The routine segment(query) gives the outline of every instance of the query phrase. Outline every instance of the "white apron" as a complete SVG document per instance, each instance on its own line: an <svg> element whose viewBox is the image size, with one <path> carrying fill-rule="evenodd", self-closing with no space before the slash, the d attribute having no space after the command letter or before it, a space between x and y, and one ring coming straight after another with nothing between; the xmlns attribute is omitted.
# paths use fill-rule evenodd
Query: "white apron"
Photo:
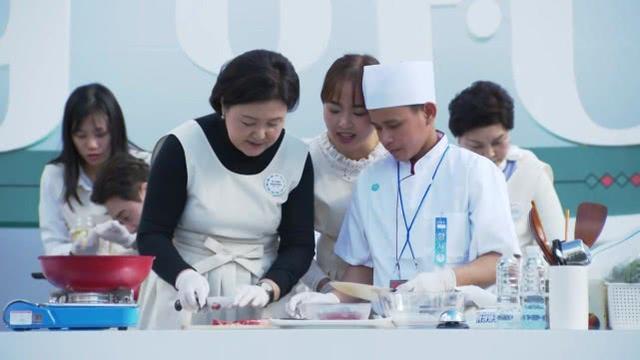
<svg viewBox="0 0 640 360"><path fill-rule="evenodd" d="M275 156L265 170L255 175L243 175L234 173L225 168L212 149L201 127L194 121L188 121L172 131L184 148L187 171L187 199L183 213L174 234L174 244L183 259L208 279L210 286L210 296L234 296L238 287L244 285L255 284L271 266L277 256L278 236L277 231L281 218L281 205L287 201L289 192L296 187L301 177L308 152L305 145L301 141L285 135ZM178 294L174 287L152 273L140 299L141 311L140 328L178 328L188 321L187 314L178 313L172 308ZM225 309L218 311L196 313L191 320L191 324L210 324L212 319L231 320L260 317L251 306L243 309Z"/></svg>

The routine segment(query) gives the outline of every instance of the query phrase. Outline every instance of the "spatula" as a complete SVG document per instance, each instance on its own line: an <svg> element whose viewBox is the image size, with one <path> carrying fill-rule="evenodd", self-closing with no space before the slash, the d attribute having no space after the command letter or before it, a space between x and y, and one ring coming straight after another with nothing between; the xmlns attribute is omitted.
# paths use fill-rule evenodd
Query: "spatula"
<svg viewBox="0 0 640 360"><path fill-rule="evenodd" d="M379 295L382 294L391 292L392 290L388 288L383 288L365 284L350 282L345 282L333 281L329 283L333 288L347 295L361 299L371 301L376 301L379 299Z"/></svg>
<svg viewBox="0 0 640 360"><path fill-rule="evenodd" d="M544 257L548 264L553 265L557 265L557 263L548 244L540 218L534 201L531 201L531 209L529 213L529 217L531 229L533 231L536 242L542 251Z"/></svg>
<svg viewBox="0 0 640 360"><path fill-rule="evenodd" d="M608 211L607 207L601 204L588 202L583 202L578 207L576 218L575 231L574 235L576 239L582 239L585 244L589 247L593 246L604 227L606 220Z"/></svg>

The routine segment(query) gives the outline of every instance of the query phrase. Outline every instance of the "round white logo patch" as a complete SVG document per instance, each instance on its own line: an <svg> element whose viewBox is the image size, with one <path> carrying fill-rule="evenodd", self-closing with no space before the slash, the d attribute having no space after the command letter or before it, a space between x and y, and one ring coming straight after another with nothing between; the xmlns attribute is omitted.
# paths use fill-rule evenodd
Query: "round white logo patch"
<svg viewBox="0 0 640 360"><path fill-rule="evenodd" d="M267 177L264 182L265 189L274 196L281 196L286 191L287 187L286 180L283 175L275 173L277 174L272 174Z"/></svg>

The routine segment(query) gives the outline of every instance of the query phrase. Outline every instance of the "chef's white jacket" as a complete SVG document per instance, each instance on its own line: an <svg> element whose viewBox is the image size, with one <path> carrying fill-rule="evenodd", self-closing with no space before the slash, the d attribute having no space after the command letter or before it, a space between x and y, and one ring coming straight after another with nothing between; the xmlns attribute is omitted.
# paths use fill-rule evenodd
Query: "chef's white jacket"
<svg viewBox="0 0 640 360"><path fill-rule="evenodd" d="M446 218L446 266L454 267L471 261L484 254L491 252L519 254L519 247L512 220L504 175L490 160L448 142L447 137L443 135L436 145L414 164L414 175L409 162L398 162L390 155L373 164L362 172L357 182L349 209L342 226L335 249L336 254L349 264L372 267L374 271L374 286L389 286L389 281L397 279L411 279L419 272L434 271L437 267L434 262L436 218ZM400 183L407 223L411 221L441 159L441 164L410 232L410 239L413 255L407 246L401 258L400 254L407 235L398 194L397 169L399 165Z"/></svg>

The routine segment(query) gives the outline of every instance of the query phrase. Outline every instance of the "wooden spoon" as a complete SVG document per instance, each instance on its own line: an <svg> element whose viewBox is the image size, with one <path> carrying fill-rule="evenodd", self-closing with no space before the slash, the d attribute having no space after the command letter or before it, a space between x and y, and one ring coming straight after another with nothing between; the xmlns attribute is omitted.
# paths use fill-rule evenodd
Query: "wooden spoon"
<svg viewBox="0 0 640 360"><path fill-rule="evenodd" d="M531 209L529 214L530 226L532 231L533 231L536 242L542 251L544 257L547 262L551 265L558 265L549 247L539 215L534 201L531 201Z"/></svg>
<svg viewBox="0 0 640 360"><path fill-rule="evenodd" d="M583 202L578 207L576 218L575 230L574 235L575 239L582 239L585 244L589 247L593 246L604 227L606 221L608 210L606 206L597 203Z"/></svg>

